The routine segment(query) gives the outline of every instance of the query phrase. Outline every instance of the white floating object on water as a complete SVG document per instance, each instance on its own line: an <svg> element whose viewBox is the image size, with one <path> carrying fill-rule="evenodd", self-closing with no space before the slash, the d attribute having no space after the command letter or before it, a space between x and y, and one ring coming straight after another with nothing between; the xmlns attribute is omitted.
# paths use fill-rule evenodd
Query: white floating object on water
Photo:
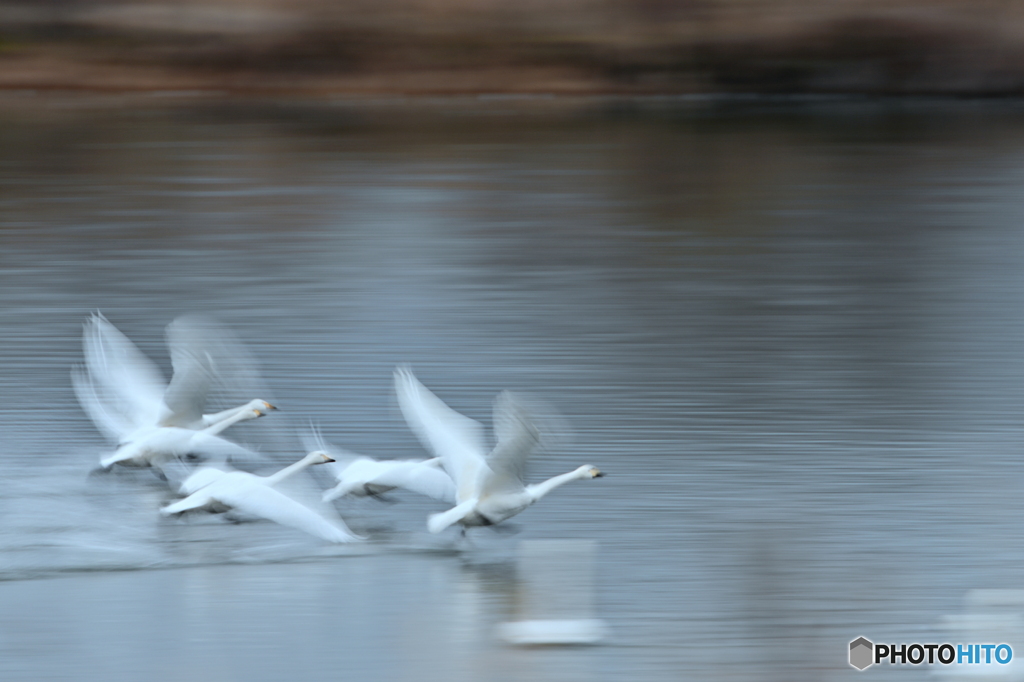
<svg viewBox="0 0 1024 682"><path fill-rule="evenodd" d="M1018 658L1019 652L1024 651L1024 590L1010 589L976 589L968 592L965 597L965 610L960 613L943 616L939 624L939 630L944 633L943 641L954 643L978 643L1009 644L1013 653L1013 658L1007 665L992 661L961 665L935 666L930 671L930 676L939 680L953 682L960 680L989 680L1001 682L1024 682L1024 668Z"/></svg>
<svg viewBox="0 0 1024 682"><path fill-rule="evenodd" d="M517 569L518 591L517 619L499 625L497 632L499 638L510 644L524 646L555 645L590 645L600 643L607 635L608 628L602 620L594 617L594 558L597 543L589 540L536 540L520 542Z"/></svg>
<svg viewBox="0 0 1024 682"><path fill-rule="evenodd" d="M574 620L534 620L509 622L499 625L499 636L508 643L522 646L539 645L597 644L605 637L607 628L601 619L576 619Z"/></svg>

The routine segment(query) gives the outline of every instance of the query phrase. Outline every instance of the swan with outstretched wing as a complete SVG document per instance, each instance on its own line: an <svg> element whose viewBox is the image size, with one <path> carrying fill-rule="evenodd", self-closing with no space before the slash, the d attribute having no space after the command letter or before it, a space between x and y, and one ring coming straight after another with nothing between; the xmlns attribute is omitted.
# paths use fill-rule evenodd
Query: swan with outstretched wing
<svg viewBox="0 0 1024 682"><path fill-rule="evenodd" d="M325 451L336 461L328 467L336 480L336 485L323 493L322 498L325 503L343 496L360 497L377 497L396 489L406 489L444 502L455 503L455 485L452 479L443 469L439 458L427 460L378 460L350 452L327 443L317 430L313 428L312 435L305 439L306 450Z"/></svg>
<svg viewBox="0 0 1024 682"><path fill-rule="evenodd" d="M209 387L219 376L211 356L194 339L196 325L191 318L180 318L168 326L167 334L174 374L168 386L156 366L119 331L100 314L95 314L85 323L83 336L84 366L72 370L73 387L81 405L100 431L117 446L115 452L101 459L101 466L108 468L116 464L131 466L158 466L163 461L188 455L217 460L256 456L253 452L219 436L222 431L235 423L257 418L276 408L264 400L256 399L237 407L211 414L203 414Z"/></svg>
<svg viewBox="0 0 1024 682"><path fill-rule="evenodd" d="M411 429L427 450L442 460L456 487L455 506L447 511L429 516L428 529L435 534L456 523L465 527L494 525L518 514L556 488L570 481L602 477L603 473L595 467L586 465L538 484L526 485L524 481L527 458L540 442L541 435L525 405L515 394L504 392L497 397L494 410L494 426L497 444L489 453L484 445L483 428L479 423L454 411L432 393L405 367L398 367L393 375L400 408Z"/></svg>

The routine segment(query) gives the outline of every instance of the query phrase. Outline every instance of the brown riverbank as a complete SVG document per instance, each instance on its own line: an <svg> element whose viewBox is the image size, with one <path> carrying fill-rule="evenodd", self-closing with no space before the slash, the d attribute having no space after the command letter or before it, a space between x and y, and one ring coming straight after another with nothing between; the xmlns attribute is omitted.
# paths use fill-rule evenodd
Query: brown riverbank
<svg viewBox="0 0 1024 682"><path fill-rule="evenodd" d="M399 0L389 3L247 0L157 2L58 0L46 3L0 0L0 88L112 91L203 90L256 93L437 94L484 93L609 93L630 94L715 92L1012 95L1024 94L1024 5L988 0L913 1L842 0L825 4L808 0L563 0L558 3L501 3L491 0Z"/></svg>

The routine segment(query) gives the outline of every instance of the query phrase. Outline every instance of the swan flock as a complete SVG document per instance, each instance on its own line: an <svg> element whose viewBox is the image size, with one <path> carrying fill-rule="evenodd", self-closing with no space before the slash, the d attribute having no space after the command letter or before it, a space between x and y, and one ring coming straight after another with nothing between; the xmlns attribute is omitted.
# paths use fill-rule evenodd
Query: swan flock
<svg viewBox="0 0 1024 682"><path fill-rule="evenodd" d="M156 365L100 313L85 321L83 336L84 363L72 370L72 387L84 411L108 441L110 449L100 458L99 471L108 472L119 466L152 468L181 498L158 509L163 516L234 511L292 527L329 542L344 543L366 539L352 532L330 503L342 497L379 497L397 488L412 491L448 505L447 510L429 515L426 528L436 534L451 526L492 526L511 518L566 482L602 477L602 471L589 464L533 485L524 480L529 457L545 442L545 434L527 400L506 390L497 396L493 411L494 446L488 448L483 425L451 409L402 365L394 370L394 386L401 414L430 457L418 460L377 460L347 452L324 441L316 430L305 442L306 456L267 476L243 470L266 463L265 456L222 435L228 428L266 416L276 409L263 395L247 396L248 402L207 414L205 405L212 394L264 390L237 384L240 366L251 371L251 358L229 332L205 317L182 316L167 326L166 337L174 376L167 383ZM300 481L306 468L322 465L335 478L335 485L321 494L321 504L301 501L277 484Z"/></svg>

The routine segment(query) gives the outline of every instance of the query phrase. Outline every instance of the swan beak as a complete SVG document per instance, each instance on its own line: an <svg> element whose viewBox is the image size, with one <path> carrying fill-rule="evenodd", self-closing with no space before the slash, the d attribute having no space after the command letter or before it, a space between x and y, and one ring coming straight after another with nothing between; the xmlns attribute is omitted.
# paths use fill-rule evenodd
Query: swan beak
<svg viewBox="0 0 1024 682"><path fill-rule="evenodd" d="M257 409L252 410L254 413L256 418L262 417L265 413Z"/></svg>
<svg viewBox="0 0 1024 682"><path fill-rule="evenodd" d="M265 401L263 401L263 405L264 405L266 410L276 410L279 409L275 406Z"/></svg>
<svg viewBox="0 0 1024 682"><path fill-rule="evenodd" d="M329 463L336 462L336 460L326 455L322 455L323 459L324 459L324 463Z"/></svg>
<svg viewBox="0 0 1024 682"><path fill-rule="evenodd" d="M592 468L590 471L591 475L593 478L597 478L604 477L605 475L602 471L596 468Z"/></svg>

